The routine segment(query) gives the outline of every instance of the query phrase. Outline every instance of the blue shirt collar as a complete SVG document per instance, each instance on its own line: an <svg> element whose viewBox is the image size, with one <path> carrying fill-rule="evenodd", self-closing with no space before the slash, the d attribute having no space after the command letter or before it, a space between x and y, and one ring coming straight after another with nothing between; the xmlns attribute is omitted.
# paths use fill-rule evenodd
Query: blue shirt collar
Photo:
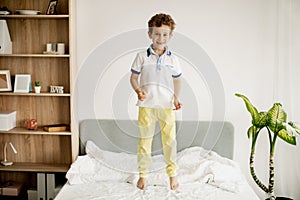
<svg viewBox="0 0 300 200"><path fill-rule="evenodd" d="M149 57L151 55L156 55L152 47L152 44L147 50L147 57ZM169 56L171 56L171 52L168 48L167 46L166 49L166 50L164 54L165 54Z"/></svg>

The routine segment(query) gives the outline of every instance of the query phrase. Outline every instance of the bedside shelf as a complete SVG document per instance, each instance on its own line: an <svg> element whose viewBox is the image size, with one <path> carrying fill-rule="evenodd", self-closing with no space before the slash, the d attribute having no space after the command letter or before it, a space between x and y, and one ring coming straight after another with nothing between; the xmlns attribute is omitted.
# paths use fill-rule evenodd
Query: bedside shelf
<svg viewBox="0 0 300 200"><path fill-rule="evenodd" d="M0 171L9 171L13 172L17 171L22 172L67 172L70 166L69 164L55 164L37 163L24 163L20 162L20 163L17 162L10 166L6 166L0 165Z"/></svg>
<svg viewBox="0 0 300 200"><path fill-rule="evenodd" d="M71 135L71 132L67 131L61 132L49 132L45 131L41 128L39 128L36 130L29 130L25 128L16 127L11 130L7 131L0 131L0 134L19 134L36 135Z"/></svg>

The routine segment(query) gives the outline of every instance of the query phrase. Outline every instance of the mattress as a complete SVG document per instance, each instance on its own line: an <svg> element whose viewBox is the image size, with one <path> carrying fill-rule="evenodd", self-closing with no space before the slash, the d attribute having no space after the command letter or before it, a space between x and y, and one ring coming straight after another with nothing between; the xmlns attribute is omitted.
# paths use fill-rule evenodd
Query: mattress
<svg viewBox="0 0 300 200"><path fill-rule="evenodd" d="M194 200L198 199L211 200L259 200L259 199L250 187L246 183L241 187L241 191L237 193L230 192L208 184L202 183L197 182L189 184L181 184L179 188L175 191L170 190L167 186L148 186L146 190L142 191L138 189L132 184L121 182L101 182L81 184L75 185L65 184L60 192L54 200L171 200L175 199Z"/></svg>
<svg viewBox="0 0 300 200"><path fill-rule="evenodd" d="M174 191L169 189L168 178L165 173L163 156L159 155L153 156L153 163L148 177L146 190L143 191L136 188L136 182L138 178L138 173L136 170L136 155L124 153L118 153L102 150L91 141L88 141L86 147L86 155L80 156L71 166L66 176L68 181L63 187L55 199L58 200L87 200L94 199L116 200L155 199L182 199L186 200L191 199L235 200L233 199L254 200L259 199L248 184L236 162L230 159L220 156L216 152L198 147L193 147L187 148L178 153L178 158L177 163L179 167L178 176L180 187Z"/></svg>

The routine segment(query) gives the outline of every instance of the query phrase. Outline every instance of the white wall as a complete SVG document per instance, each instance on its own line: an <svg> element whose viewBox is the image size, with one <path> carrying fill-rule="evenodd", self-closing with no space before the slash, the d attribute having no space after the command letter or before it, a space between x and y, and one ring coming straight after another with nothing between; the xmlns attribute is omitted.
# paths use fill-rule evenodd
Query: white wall
<svg viewBox="0 0 300 200"><path fill-rule="evenodd" d="M199 56L204 59L208 59L207 66L192 66L190 62L198 64L192 60L181 60L184 73L183 102L183 111L178 113L177 116L184 119L192 119L209 120L214 118L214 111L224 109L223 115L219 112L217 118L223 118L233 123L235 127L235 153L234 158L240 165L249 182L262 198L264 193L253 183L249 174L248 165L250 142L245 134L250 124L250 116L247 112L242 101L233 95L238 92L245 94L259 110L268 110L272 105L274 100L281 96L276 93L277 80L275 75L279 72L276 67L278 62L278 5L293 5L293 13L299 13L299 3L293 0L289 1L259 0L189 0L185 1L179 0L168 1L154 0L150 1L132 0L122 1L112 0L108 1L100 0L77 0L77 37L79 72L85 75L84 80L92 80L80 84L85 86L91 84L96 80L96 86L88 93L87 97L79 97L79 120L93 116L99 118L136 118L135 97L129 85L129 69L137 50L141 50L138 46L149 45L146 33L147 22L152 15L161 12L168 13L172 15L177 24L173 41L176 42L176 32L178 37L185 36L200 47ZM256 159L258 176L267 181L266 138L262 137L258 145L258 151ZM289 189L284 189L284 184L275 182L276 188L276 194L284 196L300 197L296 184ZM129 38L126 42L121 40L126 33L138 33L145 28L144 35ZM93 104L92 108L93 114L85 110L84 104ZM120 42L120 48L110 49L116 42ZM208 75L210 79L206 77L205 69L211 70L213 75ZM213 78L222 84L215 87L212 82ZM214 93L219 94L222 102L215 99ZM294 30L293 34L299 33L299 29ZM178 42L184 46L184 39ZM98 63L103 60L105 67ZM300 60L292 60L295 65ZM290 101L294 101L300 97L297 96ZM299 19L299 14L292 19ZM288 182L297 183L293 179ZM275 162L279 162L275 156ZM281 178L283 182L288 180ZM299 46L299 41L295 44ZM177 48L176 44L171 44ZM198 48L190 47L194 50Z"/></svg>

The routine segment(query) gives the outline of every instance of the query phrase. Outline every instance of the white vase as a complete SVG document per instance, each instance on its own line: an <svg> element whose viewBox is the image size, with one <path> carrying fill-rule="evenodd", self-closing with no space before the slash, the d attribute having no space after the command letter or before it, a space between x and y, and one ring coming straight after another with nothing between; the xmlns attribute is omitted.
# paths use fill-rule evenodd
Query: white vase
<svg viewBox="0 0 300 200"><path fill-rule="evenodd" d="M41 86L35 86L35 93L40 93L41 89Z"/></svg>

